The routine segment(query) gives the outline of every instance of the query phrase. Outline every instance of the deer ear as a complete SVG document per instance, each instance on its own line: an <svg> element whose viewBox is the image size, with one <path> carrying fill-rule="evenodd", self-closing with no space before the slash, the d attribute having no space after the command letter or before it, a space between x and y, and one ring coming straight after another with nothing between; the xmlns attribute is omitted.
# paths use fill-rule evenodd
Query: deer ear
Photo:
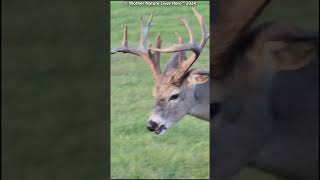
<svg viewBox="0 0 320 180"><path fill-rule="evenodd" d="M201 84L206 83L209 79L209 73L207 71L201 70L194 70L189 74L188 79L187 79L190 84Z"/></svg>
<svg viewBox="0 0 320 180"><path fill-rule="evenodd" d="M280 71L281 70L294 70L302 68L310 63L314 58L313 58L318 52L318 42L312 41L300 41L296 42L288 41L269 41L265 43L264 50L268 52L269 55L271 55L272 62L272 67L276 70Z"/></svg>
<svg viewBox="0 0 320 180"><path fill-rule="evenodd" d="M179 65L180 65L179 62L179 57L178 53L175 53L168 62L165 67L164 73L165 72L167 72L172 69L178 69Z"/></svg>

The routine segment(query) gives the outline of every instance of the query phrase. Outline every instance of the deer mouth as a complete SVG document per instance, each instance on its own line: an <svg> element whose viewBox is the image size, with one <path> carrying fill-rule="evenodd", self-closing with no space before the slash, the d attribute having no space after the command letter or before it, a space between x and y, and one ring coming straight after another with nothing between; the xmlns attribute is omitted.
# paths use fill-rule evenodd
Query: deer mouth
<svg viewBox="0 0 320 180"><path fill-rule="evenodd" d="M160 135L164 134L167 129L165 125L162 125L158 127L154 132L155 134Z"/></svg>

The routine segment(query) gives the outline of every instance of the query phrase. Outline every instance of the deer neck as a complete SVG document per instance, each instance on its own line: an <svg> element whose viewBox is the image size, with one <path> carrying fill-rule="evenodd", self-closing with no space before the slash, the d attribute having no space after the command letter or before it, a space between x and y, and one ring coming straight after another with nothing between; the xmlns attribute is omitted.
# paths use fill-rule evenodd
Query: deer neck
<svg viewBox="0 0 320 180"><path fill-rule="evenodd" d="M193 93L192 91L194 101L194 105L192 109L188 112L188 114L206 121L209 121L210 119L210 105L209 87L209 82L207 82L203 84L193 85L192 88Z"/></svg>

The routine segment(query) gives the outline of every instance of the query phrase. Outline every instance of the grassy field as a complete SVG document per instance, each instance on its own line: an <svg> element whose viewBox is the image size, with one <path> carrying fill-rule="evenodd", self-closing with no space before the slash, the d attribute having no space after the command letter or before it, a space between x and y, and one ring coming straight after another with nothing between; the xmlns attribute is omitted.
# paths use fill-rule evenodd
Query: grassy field
<svg viewBox="0 0 320 180"><path fill-rule="evenodd" d="M121 53L112 55L111 60L111 178L123 178L139 179L148 178L181 178L185 179L196 178L203 178L207 179L209 176L209 123L190 117L186 117L173 127L163 136L157 136L147 131L146 126L147 119L153 105L152 89L153 83L149 67L140 59L135 56ZM187 41L187 34L178 17L186 17L193 29L199 43L200 30L196 19L190 7L186 6L156 6L150 7L142 6L125 6L123 2L111 2L111 47L117 47L121 45L121 36L124 25L128 26L129 45L133 46L137 46L139 37L139 17L143 15L146 19L153 10L154 14L154 25L151 30L148 41L153 42L156 34L161 33L163 48L176 42L176 37L174 32L179 32ZM208 69L209 47L208 43L195 66ZM208 26L209 24L209 2L198 2L196 9L204 15ZM171 56L167 54L163 54L161 60L163 66Z"/></svg>

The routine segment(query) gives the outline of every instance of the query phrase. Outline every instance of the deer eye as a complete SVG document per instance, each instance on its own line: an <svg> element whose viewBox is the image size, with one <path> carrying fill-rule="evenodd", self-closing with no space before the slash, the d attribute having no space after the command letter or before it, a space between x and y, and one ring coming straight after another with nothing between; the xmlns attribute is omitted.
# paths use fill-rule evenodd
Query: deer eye
<svg viewBox="0 0 320 180"><path fill-rule="evenodd" d="M175 94L171 96L169 100L169 101L178 99L179 98L179 94Z"/></svg>

